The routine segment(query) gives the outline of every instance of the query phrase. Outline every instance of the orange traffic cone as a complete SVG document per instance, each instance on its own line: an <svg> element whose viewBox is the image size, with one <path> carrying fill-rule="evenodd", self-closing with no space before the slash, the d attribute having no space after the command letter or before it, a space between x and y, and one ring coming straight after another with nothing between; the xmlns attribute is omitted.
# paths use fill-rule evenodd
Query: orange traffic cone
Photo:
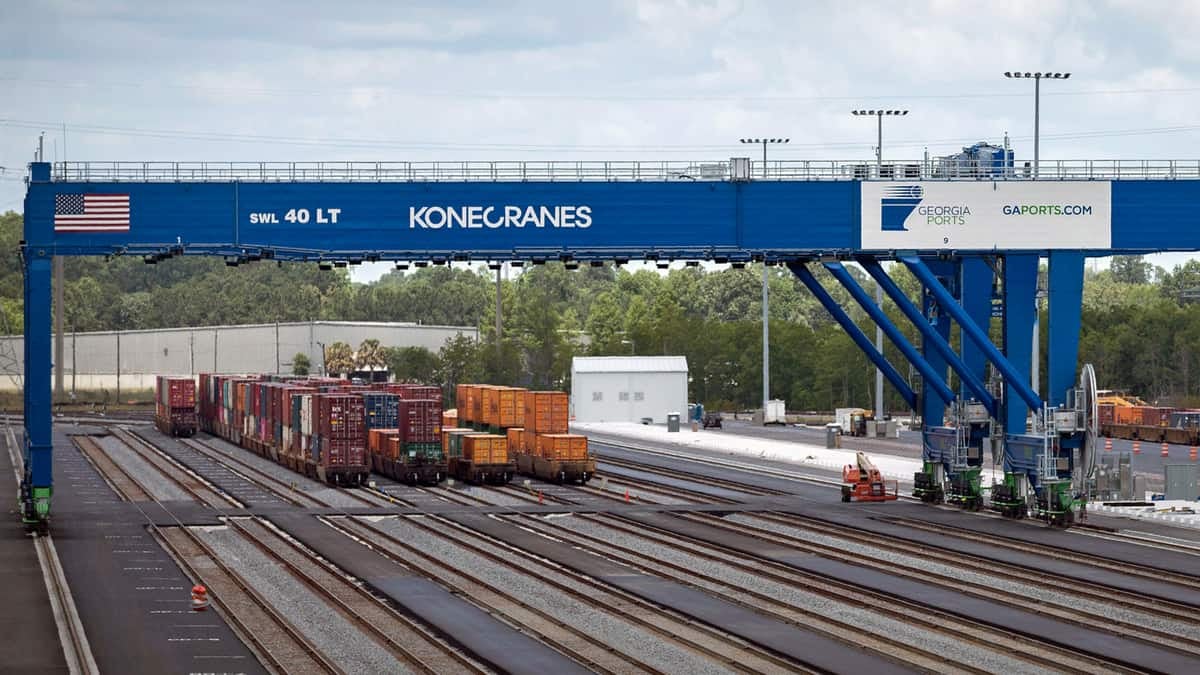
<svg viewBox="0 0 1200 675"><path fill-rule="evenodd" d="M1140 441L1134 441L1132 445L1132 451L1134 455L1141 455Z"/></svg>
<svg viewBox="0 0 1200 675"><path fill-rule="evenodd" d="M1189 452L1189 459L1194 462L1198 460L1198 449L1196 446L1192 446Z"/></svg>
<svg viewBox="0 0 1200 675"><path fill-rule="evenodd" d="M1111 452L1113 447L1112 439L1106 438L1104 448L1105 452Z"/></svg>
<svg viewBox="0 0 1200 675"><path fill-rule="evenodd" d="M1169 457L1169 445L1165 442L1161 444L1161 448L1160 457Z"/></svg>
<svg viewBox="0 0 1200 675"><path fill-rule="evenodd" d="M195 611L203 611L207 609L209 605L207 590L203 585L198 584L192 587L191 596L192 609Z"/></svg>
<svg viewBox="0 0 1200 675"><path fill-rule="evenodd" d="M624 496L624 498L626 502L630 502L630 496L628 488L626 488Z"/></svg>

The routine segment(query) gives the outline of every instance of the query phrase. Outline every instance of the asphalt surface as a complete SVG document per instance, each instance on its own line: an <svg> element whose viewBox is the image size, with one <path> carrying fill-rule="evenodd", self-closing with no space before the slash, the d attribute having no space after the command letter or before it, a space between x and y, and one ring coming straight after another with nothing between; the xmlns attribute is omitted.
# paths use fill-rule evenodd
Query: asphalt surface
<svg viewBox="0 0 1200 675"><path fill-rule="evenodd" d="M10 507L0 526L0 572L5 580L4 602L0 602L0 633L5 636L0 642L0 664L10 672L67 673L68 669L33 540L26 532L16 507L18 489L5 438L0 455L0 499Z"/></svg>
<svg viewBox="0 0 1200 675"><path fill-rule="evenodd" d="M75 432L79 427L56 426L54 436L54 519L51 527L59 555L97 664L102 672L235 672L254 673L265 672L257 660L217 612L196 613L190 610L192 582L147 530L153 506L122 501L63 432ZM195 503L165 502L162 507L191 506Z"/></svg>
<svg viewBox="0 0 1200 675"><path fill-rule="evenodd" d="M1161 456L1162 444L1158 443L1140 442L1140 454L1133 454L1133 441L1117 439L1102 439L1099 448L1099 457L1129 455L1134 473L1147 477L1147 489L1162 489L1166 465L1199 464L1190 459L1191 446L1168 444L1168 457ZM775 440L809 443L824 446L826 441L825 429L821 428L807 428L792 426L759 426L740 420L725 419L723 423L726 431L740 435ZM919 459L921 455L921 433L917 431L901 431L899 439L841 437L841 448L859 450ZM1112 446L1111 452L1104 449L1104 440L1111 440Z"/></svg>

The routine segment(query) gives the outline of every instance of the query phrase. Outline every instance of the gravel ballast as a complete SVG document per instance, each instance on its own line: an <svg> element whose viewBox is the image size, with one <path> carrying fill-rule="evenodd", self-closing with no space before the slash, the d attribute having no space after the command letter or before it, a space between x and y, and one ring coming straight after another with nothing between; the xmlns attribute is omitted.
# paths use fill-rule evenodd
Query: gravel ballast
<svg viewBox="0 0 1200 675"><path fill-rule="evenodd" d="M1195 632L1195 626L1189 623L1174 621L1164 615L1138 611L1115 605L1102 603L1080 596L1025 584L1020 581L1007 579L1002 576L985 574L830 536L745 515L730 515L727 520L796 538L812 543L831 546L877 560L889 561L908 567L913 567L959 580L966 584L976 585L998 590L1035 601L1085 611L1101 620L1113 619L1136 624L1166 632L1187 635Z"/></svg>
<svg viewBox="0 0 1200 675"><path fill-rule="evenodd" d="M173 481L166 477L158 469L141 457L121 440L114 436L95 437L96 442L113 461L144 488L156 501L193 501L192 496L182 489Z"/></svg>
<svg viewBox="0 0 1200 675"><path fill-rule="evenodd" d="M932 632L857 606L766 579L748 572L698 556L582 518L572 516L552 519L554 525L637 551L653 558L694 570L698 576L690 578L690 582L707 589L728 594L740 588L751 588L776 600L818 615L854 626L859 630L891 639L898 639L911 646L941 655L955 662L995 672L1018 673L1040 673L1045 671L1032 666L1028 662L985 650L947 635ZM701 576L720 580L720 585L704 580Z"/></svg>
<svg viewBox="0 0 1200 675"><path fill-rule="evenodd" d="M477 554L410 524L403 518L388 518L375 522L374 526L474 577L503 589L535 608L624 654L664 672L703 674L728 673L726 669L700 655L665 642L662 637L605 611L580 604L578 600L548 586L538 578L503 567ZM523 567L537 571L538 576L577 586L578 581L531 561L521 561ZM483 543L487 549L511 559L512 551ZM604 592L598 591L592 596L602 596Z"/></svg>
<svg viewBox="0 0 1200 675"><path fill-rule="evenodd" d="M225 527L193 528L214 551L219 558L239 575L308 639L331 661L349 673L411 673L405 663L398 660L377 642L345 618L278 563L270 559L240 534Z"/></svg>
<svg viewBox="0 0 1200 675"><path fill-rule="evenodd" d="M296 490L337 508L356 507L364 506L363 502L349 494L344 490L333 488L265 458L216 437L210 437L203 440L210 448L215 450L220 454L228 454L270 476L284 482L294 485ZM241 471L240 467L235 464L229 468L235 471Z"/></svg>

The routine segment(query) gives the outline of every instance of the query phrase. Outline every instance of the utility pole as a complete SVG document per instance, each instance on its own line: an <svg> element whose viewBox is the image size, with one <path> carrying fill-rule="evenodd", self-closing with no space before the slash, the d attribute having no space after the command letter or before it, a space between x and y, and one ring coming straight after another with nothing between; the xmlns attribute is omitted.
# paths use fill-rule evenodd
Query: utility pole
<svg viewBox="0 0 1200 675"><path fill-rule="evenodd" d="M770 144L786 144L790 142L790 138L743 138L739 140L743 144L762 144L763 157L762 178L765 179L768 177L767 161L767 146Z"/></svg>
<svg viewBox="0 0 1200 675"><path fill-rule="evenodd" d="M883 179L882 162L882 124L885 116L905 116L910 112L906 109L874 109L870 110L860 109L850 111L855 116L874 116L877 120L877 143L875 147L876 161L876 179ZM875 374L875 418L877 422L883 420L885 414L883 398L883 372L877 368ZM882 355L883 351L883 332L881 327L876 324L875 347ZM877 282L875 288L875 296L876 302L882 312L883 290Z"/></svg>
<svg viewBox="0 0 1200 675"><path fill-rule="evenodd" d="M55 399L61 402L65 394L64 387L64 354L65 336L64 332L65 316L65 272L64 257L55 255L53 260L54 278L54 287L55 357Z"/></svg>
<svg viewBox="0 0 1200 675"><path fill-rule="evenodd" d="M1035 79L1035 108L1034 131L1034 157L1033 176L1036 180L1039 175L1040 147L1040 80L1045 79L1068 79L1072 73L1066 72L1020 72L1006 71L1004 74L1006 78L1015 79Z"/></svg>
<svg viewBox="0 0 1200 675"><path fill-rule="evenodd" d="M765 422L770 397L769 376L769 280L768 265L764 259L763 266L762 289L762 310L763 332L762 340L763 360L763 413Z"/></svg>
<svg viewBox="0 0 1200 675"><path fill-rule="evenodd" d="M876 162L876 179L882 179L882 129L883 117L888 116L906 116L909 111L905 109L868 110L860 109L851 111L852 115L857 116L873 116L877 118L877 145L875 146Z"/></svg>
<svg viewBox="0 0 1200 675"><path fill-rule="evenodd" d="M501 352L500 345L502 337L502 294L501 275L503 263L495 264L496 278L496 312L495 325L497 341L498 358Z"/></svg>

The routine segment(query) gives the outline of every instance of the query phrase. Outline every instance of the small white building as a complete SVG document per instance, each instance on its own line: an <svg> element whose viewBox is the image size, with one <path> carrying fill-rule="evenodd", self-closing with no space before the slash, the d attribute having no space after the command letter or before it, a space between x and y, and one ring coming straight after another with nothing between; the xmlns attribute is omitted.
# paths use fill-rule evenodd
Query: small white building
<svg viewBox="0 0 1200 675"><path fill-rule="evenodd" d="M571 411L576 421L585 422L639 421L643 418L652 418L655 423L665 423L667 413L680 413L681 419L687 416L688 388L688 369L686 358L682 356L608 356L604 357L574 357L572 364L571 393Z"/></svg>

